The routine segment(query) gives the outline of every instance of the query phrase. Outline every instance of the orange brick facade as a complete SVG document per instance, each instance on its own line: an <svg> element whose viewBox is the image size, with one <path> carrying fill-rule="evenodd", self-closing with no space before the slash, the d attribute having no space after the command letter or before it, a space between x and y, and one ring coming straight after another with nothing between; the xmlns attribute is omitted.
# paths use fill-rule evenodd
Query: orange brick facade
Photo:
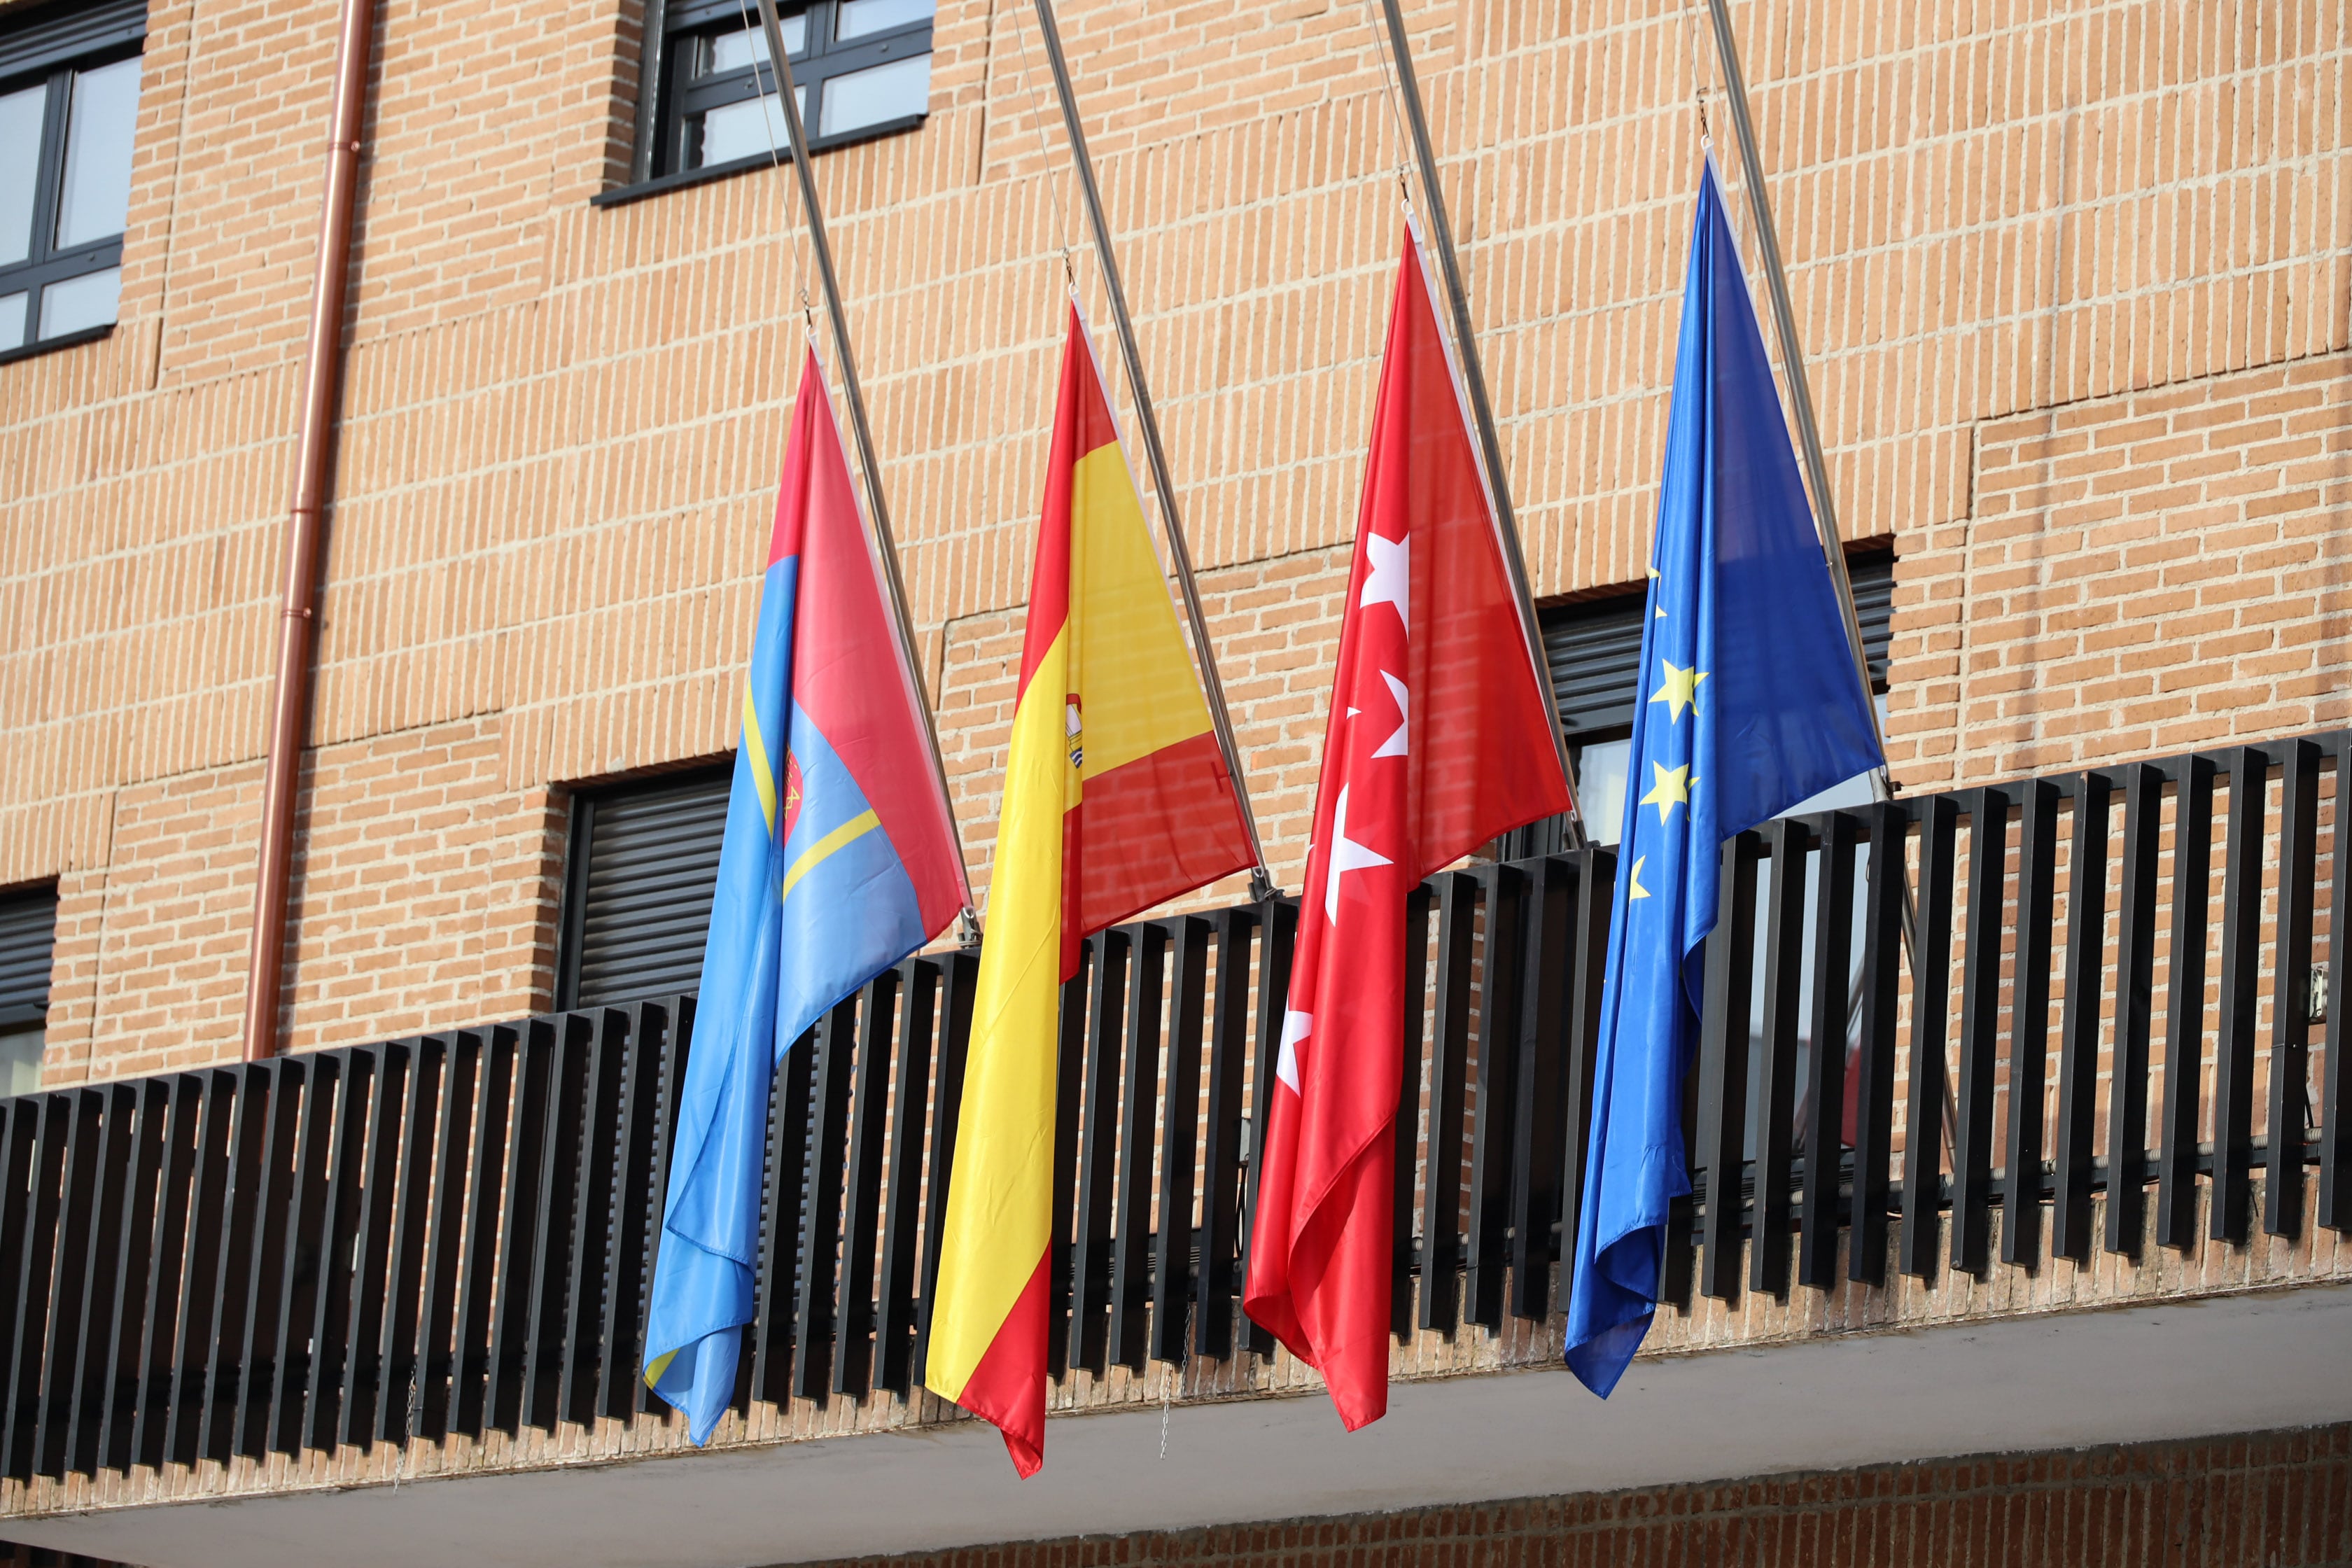
<svg viewBox="0 0 2352 1568"><path fill-rule="evenodd" d="M2319 1567L2352 1562L2352 1429L2336 1427L2301 1433L1931 1463L1685 1487L1154 1534L988 1547L927 1556L862 1560L922 1568L1156 1568L1213 1563L1269 1568L1615 1568L1627 1564L1738 1564L1744 1568L2126 1568Z"/></svg>
<svg viewBox="0 0 2352 1568"><path fill-rule="evenodd" d="M1901 781L1923 787L2344 722L2344 518L2352 455L2352 23L2332 0L1905 6L1735 5L1843 520L1898 552L1891 745ZM635 0L502 15L390 0L380 5L285 1015L289 1042L309 1047L512 1016L548 1002L568 788L724 752L812 268L793 247L782 183L747 175L604 209L589 199L623 179L636 89ZM146 46L120 326L110 340L0 367L0 889L55 883L60 911L45 1076L55 1084L232 1056L258 834L259 779L335 16L330 0L154 0ZM1063 20L1276 874L1297 880L1398 220L1399 144L1361 0L1067 1ZM1703 31L1667 0L1541 7L1504 0L1408 5L1538 595L1595 595L1639 581L1654 505L1697 141L1692 69L1712 76ZM1087 308L1107 325L1026 7L1008 0L941 0L927 125L819 163L975 881L984 886L1069 243Z"/></svg>

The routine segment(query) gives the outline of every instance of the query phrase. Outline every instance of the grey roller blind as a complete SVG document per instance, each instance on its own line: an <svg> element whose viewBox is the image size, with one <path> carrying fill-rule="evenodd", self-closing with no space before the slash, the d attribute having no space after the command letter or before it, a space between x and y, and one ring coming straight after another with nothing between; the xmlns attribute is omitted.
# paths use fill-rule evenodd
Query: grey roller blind
<svg viewBox="0 0 2352 1568"><path fill-rule="evenodd" d="M51 973L57 899L53 889L0 896L0 1027L39 1021L46 1015Z"/></svg>
<svg viewBox="0 0 2352 1568"><path fill-rule="evenodd" d="M558 1000L561 1006L588 1006L693 990L698 983L728 804L730 776L717 773L581 796L577 801L566 889L564 962Z"/></svg>
<svg viewBox="0 0 2352 1568"><path fill-rule="evenodd" d="M148 0L101 0L98 3L26 7L23 20L0 25L0 79L41 72L82 57L117 48L143 39L147 26Z"/></svg>
<svg viewBox="0 0 2352 1568"><path fill-rule="evenodd" d="M1633 597L1596 605L1564 605L1543 613L1544 639L1562 728L1572 742L1631 728L1635 702L1644 601ZM1878 555L1849 562L1849 573L1874 685L1885 683L1894 573L1892 557Z"/></svg>

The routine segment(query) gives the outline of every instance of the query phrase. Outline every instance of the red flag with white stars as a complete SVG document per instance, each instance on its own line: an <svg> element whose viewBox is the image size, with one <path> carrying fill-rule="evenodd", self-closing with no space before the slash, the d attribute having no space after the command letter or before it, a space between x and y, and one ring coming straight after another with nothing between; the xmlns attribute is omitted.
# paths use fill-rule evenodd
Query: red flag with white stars
<svg viewBox="0 0 2352 1568"><path fill-rule="evenodd" d="M1402 1079L1407 897L1422 879L1508 829L1568 810L1569 797L1462 402L1433 310L1427 273L1410 233L1394 292L1333 690L1276 1082L1259 1090L1267 1119L1244 1299L1246 1312L1324 1375L1344 1426L1356 1430L1386 1412L1395 1136Z"/></svg>

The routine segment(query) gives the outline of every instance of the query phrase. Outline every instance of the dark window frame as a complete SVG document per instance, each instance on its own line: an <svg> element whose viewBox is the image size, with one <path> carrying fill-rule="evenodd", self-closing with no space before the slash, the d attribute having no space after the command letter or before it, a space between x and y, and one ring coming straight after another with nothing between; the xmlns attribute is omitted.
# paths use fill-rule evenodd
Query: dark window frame
<svg viewBox="0 0 2352 1568"><path fill-rule="evenodd" d="M679 791L714 791L719 798L722 830L725 804L731 787L733 760L731 756L668 772L603 784L577 787L572 792L556 933L552 1001L558 1012L581 1007L583 961L589 949L587 918L592 893L591 874L599 812L611 805ZM588 1005L614 1005L637 998L635 993L592 996Z"/></svg>
<svg viewBox="0 0 2352 1568"><path fill-rule="evenodd" d="M54 243L65 169L65 140L75 75L142 56L147 27L146 0L112 0L110 4L76 8L49 7L0 30L0 94L41 85L47 92L37 158L29 252L23 261L0 265L0 297L26 292L24 342L0 352L0 365L105 338L116 329L113 322L43 339L37 335L42 294L48 287L121 266L126 236L121 234L59 250Z"/></svg>
<svg viewBox="0 0 2352 1568"><path fill-rule="evenodd" d="M0 963L0 1031L45 1025L50 1001L50 983L55 963L57 886L52 882L0 890L0 960L17 960L37 945L46 953L46 961L28 969L16 963ZM37 942L26 940L35 925L43 932Z"/></svg>
<svg viewBox="0 0 2352 1568"><path fill-rule="evenodd" d="M744 12L752 0L646 0L632 183L594 197L593 205L608 206L767 166L772 154L763 152L714 164L689 167L700 118L709 110L776 91L775 73L764 60L698 79L694 72L704 39L741 31ZM813 154L914 130L929 119L926 110L828 136L818 132L825 82L878 65L933 51L933 17L844 42L833 37L841 0L808 0L803 4L779 4L781 16L805 16L804 46L789 57L795 81L809 107L805 128Z"/></svg>

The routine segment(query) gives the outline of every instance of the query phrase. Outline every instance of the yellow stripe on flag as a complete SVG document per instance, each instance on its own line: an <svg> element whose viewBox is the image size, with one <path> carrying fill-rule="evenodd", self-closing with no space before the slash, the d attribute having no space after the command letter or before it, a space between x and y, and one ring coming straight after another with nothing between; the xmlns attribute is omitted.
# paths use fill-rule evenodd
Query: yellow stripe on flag
<svg viewBox="0 0 2352 1568"><path fill-rule="evenodd" d="M990 895L988 934L978 975L956 1157L944 1225L926 1387L950 1401L958 1400L1047 1250L1050 1237L1055 1041L1060 984L1064 814L1072 782L1064 742L1070 640L1066 625L1031 676L1016 706Z"/></svg>
<svg viewBox="0 0 2352 1568"><path fill-rule="evenodd" d="M821 838L793 861L782 881L780 900L788 899L797 882L832 855L879 826L877 814L870 808L859 816L844 823Z"/></svg>
<svg viewBox="0 0 2352 1568"><path fill-rule="evenodd" d="M771 838L775 831L777 813L777 791L774 774L765 750L762 733L750 683L747 679L742 699L743 744L752 768L755 782Z"/></svg>
<svg viewBox="0 0 2352 1568"><path fill-rule="evenodd" d="M1085 455L1074 468L1071 523L1073 616L1080 638L1070 690L1083 693L1084 778L1096 777L1209 731L1210 719L1120 446L1111 441Z"/></svg>

